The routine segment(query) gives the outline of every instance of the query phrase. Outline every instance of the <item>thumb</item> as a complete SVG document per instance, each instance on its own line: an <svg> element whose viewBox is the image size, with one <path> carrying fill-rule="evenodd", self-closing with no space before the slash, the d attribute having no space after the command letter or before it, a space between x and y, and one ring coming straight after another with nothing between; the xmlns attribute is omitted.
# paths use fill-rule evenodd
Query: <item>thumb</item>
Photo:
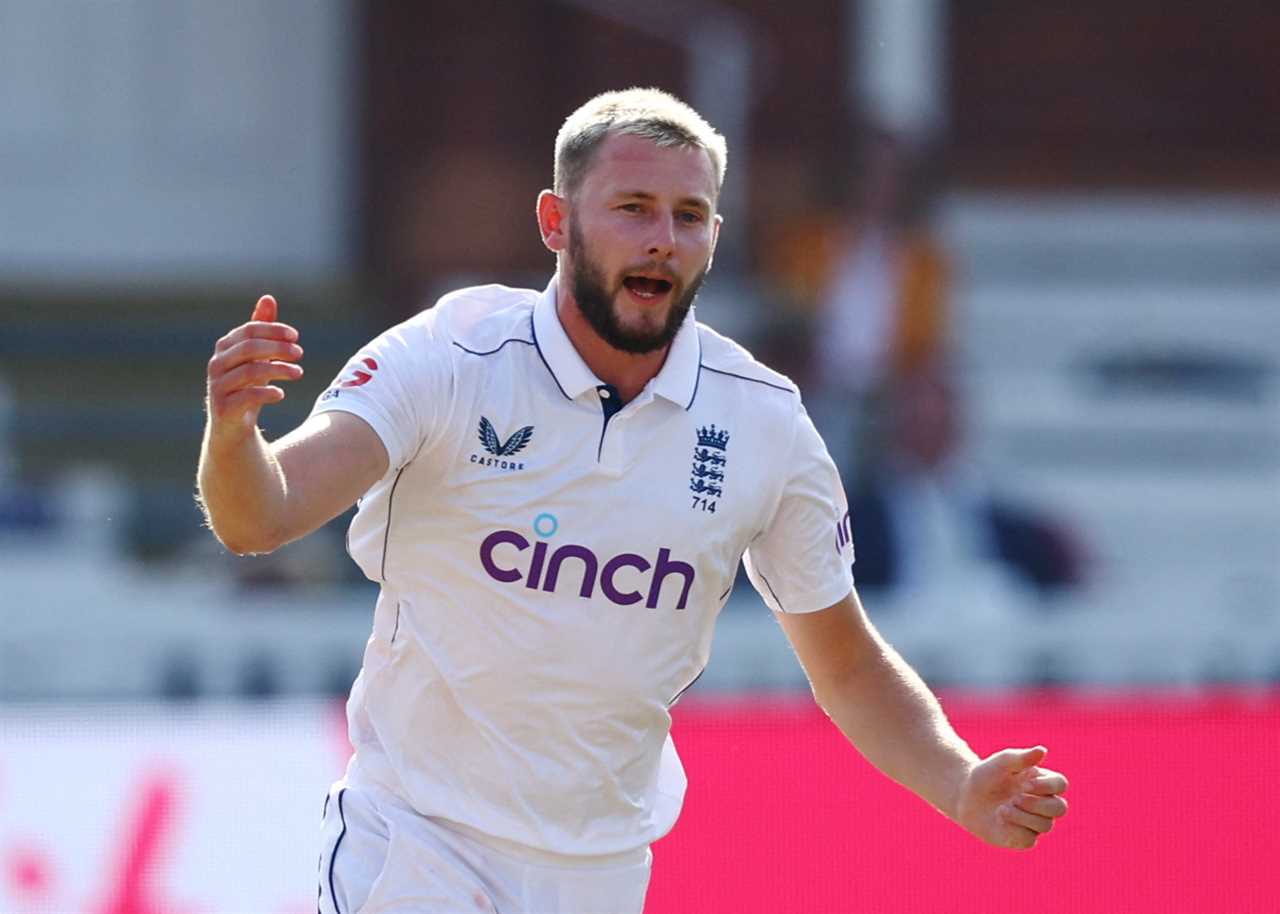
<svg viewBox="0 0 1280 914"><path fill-rule="evenodd" d="M1047 755L1047 748L1043 746L1036 746L1028 749L1007 749L999 754L999 762L1006 770L1012 773L1020 772L1038 765Z"/></svg>
<svg viewBox="0 0 1280 914"><path fill-rule="evenodd" d="M251 318L253 321L276 322L278 315L278 305L273 296L268 294L260 297L255 306Z"/></svg>

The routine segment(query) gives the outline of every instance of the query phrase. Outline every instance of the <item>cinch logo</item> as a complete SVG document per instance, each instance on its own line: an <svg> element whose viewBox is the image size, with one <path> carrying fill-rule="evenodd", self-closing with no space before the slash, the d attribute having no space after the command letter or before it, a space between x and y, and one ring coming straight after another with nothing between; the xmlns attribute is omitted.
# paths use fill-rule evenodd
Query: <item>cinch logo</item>
<svg viewBox="0 0 1280 914"><path fill-rule="evenodd" d="M657 608L664 584L671 578L680 589L675 609L684 610L696 575L693 565L671 558L671 550L662 546L653 561L634 553L621 553L603 561L587 546L567 543L551 550L547 541L558 531L558 520L552 515L544 513L534 519L533 530L540 540L534 544L525 536L513 530L498 530L485 537L478 550L481 563L488 576L500 582L510 584L522 581L527 589L556 592L563 570L581 598L592 598L597 584L604 596L615 605L628 606L643 602L648 609ZM623 589L627 584L618 582L625 569L630 570L626 576L637 589ZM532 547L531 555L523 555Z"/></svg>

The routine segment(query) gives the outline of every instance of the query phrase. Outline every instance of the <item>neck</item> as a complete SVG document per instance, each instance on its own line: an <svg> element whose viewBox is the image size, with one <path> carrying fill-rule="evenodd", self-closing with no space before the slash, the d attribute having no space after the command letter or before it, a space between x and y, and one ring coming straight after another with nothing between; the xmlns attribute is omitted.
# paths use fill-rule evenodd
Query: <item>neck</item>
<svg viewBox="0 0 1280 914"><path fill-rule="evenodd" d="M557 296L557 314L563 328L577 352L596 376L617 389L624 402L628 402L635 398L649 381L658 374L665 362L670 346L642 354L631 353L616 349L603 340L588 323L581 313L564 277L558 279Z"/></svg>

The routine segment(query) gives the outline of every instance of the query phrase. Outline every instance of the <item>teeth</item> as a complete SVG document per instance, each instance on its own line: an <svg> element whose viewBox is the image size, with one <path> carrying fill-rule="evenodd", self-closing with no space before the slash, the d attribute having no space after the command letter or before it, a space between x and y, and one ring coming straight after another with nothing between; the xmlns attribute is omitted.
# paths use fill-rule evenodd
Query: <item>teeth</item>
<svg viewBox="0 0 1280 914"><path fill-rule="evenodd" d="M668 281L640 275L627 277L624 283L633 295L644 300L651 300L667 293L671 287Z"/></svg>

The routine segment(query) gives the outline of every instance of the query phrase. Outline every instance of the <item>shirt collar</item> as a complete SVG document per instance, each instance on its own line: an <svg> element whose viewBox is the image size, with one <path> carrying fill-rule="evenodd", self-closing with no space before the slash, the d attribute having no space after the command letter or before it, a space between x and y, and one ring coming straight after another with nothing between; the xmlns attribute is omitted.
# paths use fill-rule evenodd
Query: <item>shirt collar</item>
<svg viewBox="0 0 1280 914"><path fill-rule="evenodd" d="M572 343L560 322L557 312L557 273L535 303L533 314L534 341L540 355L563 394L569 399L574 399L588 391L593 391L603 383L586 364ZM648 390L684 408L690 406L696 391L700 367L701 349L694 311L692 308L673 340L663 367L647 386Z"/></svg>

